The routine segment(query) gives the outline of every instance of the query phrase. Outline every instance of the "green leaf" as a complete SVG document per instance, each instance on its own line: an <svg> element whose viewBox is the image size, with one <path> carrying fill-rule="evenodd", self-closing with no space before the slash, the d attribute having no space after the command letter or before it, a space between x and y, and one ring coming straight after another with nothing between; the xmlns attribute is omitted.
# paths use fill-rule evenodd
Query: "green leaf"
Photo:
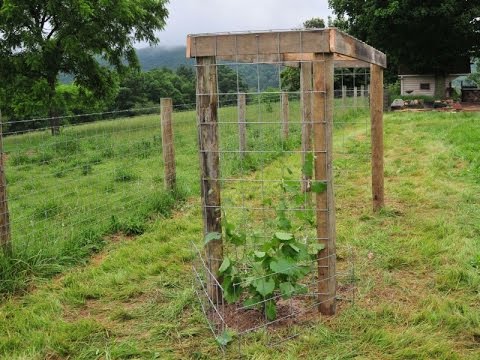
<svg viewBox="0 0 480 360"><path fill-rule="evenodd" d="M279 285L279 286L281 294L283 299L288 299L292 297L295 293L295 289L293 285L289 282L284 282Z"/></svg>
<svg viewBox="0 0 480 360"><path fill-rule="evenodd" d="M254 296L256 297L252 297L246 300L245 300L243 304L245 308L250 309L252 309L259 306L261 304L262 300L260 297Z"/></svg>
<svg viewBox="0 0 480 360"><path fill-rule="evenodd" d="M272 300L268 300L265 304L265 311L267 320L272 321L276 319L277 314L276 309L276 305L274 301Z"/></svg>
<svg viewBox="0 0 480 360"><path fill-rule="evenodd" d="M222 274L226 272L231 266L231 262L229 258L227 257L225 257L219 269L219 274Z"/></svg>
<svg viewBox="0 0 480 360"><path fill-rule="evenodd" d="M316 193L319 194L325 192L327 188L327 184L323 182L317 181L313 181L311 187L311 191Z"/></svg>
<svg viewBox="0 0 480 360"><path fill-rule="evenodd" d="M274 272L278 274L293 275L296 273L297 269L296 270L297 265L295 262L287 258L282 257L271 262L270 265L270 269Z"/></svg>
<svg viewBox="0 0 480 360"><path fill-rule="evenodd" d="M240 286L240 281L241 281L238 277L233 278L230 276L225 276L222 283L223 293L223 295L228 304L230 304L234 303L239 300L240 296L242 292L242 288Z"/></svg>
<svg viewBox="0 0 480 360"><path fill-rule="evenodd" d="M204 239L205 244L207 244L211 241L216 240L221 240L221 234L218 232L211 232L207 233Z"/></svg>
<svg viewBox="0 0 480 360"><path fill-rule="evenodd" d="M275 281L271 278L267 280L266 278L259 278L261 279L256 279L252 284L254 285L255 289L261 296L265 297L273 293L273 292L275 288Z"/></svg>
<svg viewBox="0 0 480 360"><path fill-rule="evenodd" d="M295 239L294 238L293 234L289 233L282 232L278 232L274 235L278 240L285 241L289 241L293 239Z"/></svg>
<svg viewBox="0 0 480 360"><path fill-rule="evenodd" d="M305 160L304 164L302 168L302 173L306 176L311 178L312 176L313 178L313 160L314 158L312 153L307 153L305 156Z"/></svg>
<svg viewBox="0 0 480 360"><path fill-rule="evenodd" d="M316 243L312 243L308 245L308 253L311 255L317 255L321 250L325 249L325 245L324 244Z"/></svg>
<svg viewBox="0 0 480 360"><path fill-rule="evenodd" d="M254 251L255 258L256 257L260 259L264 258L266 254L266 252L262 251Z"/></svg>
<svg viewBox="0 0 480 360"><path fill-rule="evenodd" d="M234 333L228 330L226 330L221 333L223 334L218 335L216 338L217 343L222 346L227 346L233 339Z"/></svg>
<svg viewBox="0 0 480 360"><path fill-rule="evenodd" d="M300 248L293 243L289 243L288 246L294 250L294 251L298 253L299 251L300 253Z"/></svg>

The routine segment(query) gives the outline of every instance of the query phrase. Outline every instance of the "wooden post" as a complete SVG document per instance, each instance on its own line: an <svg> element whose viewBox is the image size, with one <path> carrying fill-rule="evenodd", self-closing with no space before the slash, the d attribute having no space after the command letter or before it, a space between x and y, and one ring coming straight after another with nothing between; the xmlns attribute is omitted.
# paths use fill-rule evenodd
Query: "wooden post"
<svg viewBox="0 0 480 360"><path fill-rule="evenodd" d="M342 101L344 104L347 96L347 88L344 84L342 87Z"/></svg>
<svg viewBox="0 0 480 360"><path fill-rule="evenodd" d="M217 114L218 108L216 57L197 57L197 112L198 136L201 177L201 187L202 207L204 226L204 235L211 233L222 233L221 220L220 176L219 161L218 124ZM207 264L209 275L207 279L207 291L210 298L213 302L218 303L222 301L221 288L217 285L222 281L218 277L218 270L223 260L223 244L221 238L209 241L205 247Z"/></svg>
<svg viewBox="0 0 480 360"><path fill-rule="evenodd" d="M384 179L383 138L383 68L377 65L371 64L371 92L370 96L371 126L372 167L372 186L373 208L375 212L380 210L384 205Z"/></svg>
<svg viewBox="0 0 480 360"><path fill-rule="evenodd" d="M281 96L282 110L282 136L284 141L288 140L289 132L289 100L288 93L282 92Z"/></svg>
<svg viewBox="0 0 480 360"><path fill-rule="evenodd" d="M174 141L172 125L172 117L173 107L171 98L161 98L161 120L162 138L162 142L164 169L164 181L165 189L169 191L174 190L176 183L175 155L174 146Z"/></svg>
<svg viewBox="0 0 480 360"><path fill-rule="evenodd" d="M240 157L244 157L246 149L246 97L245 93L238 93L238 118L239 140L239 145Z"/></svg>
<svg viewBox="0 0 480 360"><path fill-rule="evenodd" d="M3 145L3 128L2 115L0 110L0 246L2 250L5 255L12 255L12 248L10 226L7 196L5 169L5 155Z"/></svg>
<svg viewBox="0 0 480 360"><path fill-rule="evenodd" d="M357 89L358 91L357 87L354 87L354 95L353 93L354 101L354 105L356 108L357 104L357 94L358 92Z"/></svg>
<svg viewBox="0 0 480 360"><path fill-rule="evenodd" d="M336 283L335 270L336 266L335 223L335 211L333 185L332 152L333 146L333 112L334 100L333 96L334 84L334 67L333 54L316 54L313 66L313 80L314 84L313 107L314 122L313 126L315 158L315 181L325 182L327 186L326 191L316 194L316 204L317 236L319 243L324 244L324 249L318 253L318 291L319 309L322 314L333 315L336 311Z"/></svg>
<svg viewBox="0 0 480 360"><path fill-rule="evenodd" d="M361 102L363 103L365 95L365 86L363 85L362 84L360 88L360 92Z"/></svg>
<svg viewBox="0 0 480 360"><path fill-rule="evenodd" d="M302 168L305 166L306 156L311 151L312 147L311 143L312 123L312 62L302 62L301 65L300 81L301 85L301 95L302 117ZM306 192L310 191L311 176L302 173L302 182L301 184L302 192Z"/></svg>

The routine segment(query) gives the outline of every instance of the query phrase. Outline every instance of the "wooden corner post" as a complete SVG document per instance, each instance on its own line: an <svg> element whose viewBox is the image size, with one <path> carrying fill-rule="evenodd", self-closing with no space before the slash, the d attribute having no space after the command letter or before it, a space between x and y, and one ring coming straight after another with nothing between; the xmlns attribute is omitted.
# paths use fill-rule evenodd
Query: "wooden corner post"
<svg viewBox="0 0 480 360"><path fill-rule="evenodd" d="M204 226L204 235L211 233L222 234L221 219L220 177L219 164L218 121L217 115L218 107L216 57L197 57L197 87L196 91L197 97L197 117L201 180L201 187L202 207ZM207 265L209 273L207 280L207 289L208 295L213 302L218 303L222 302L222 294L219 286L218 270L223 260L223 243L220 235L220 238L209 241L205 248Z"/></svg>
<svg viewBox="0 0 480 360"><path fill-rule="evenodd" d="M5 156L3 144L3 128L2 115L0 110L0 247L5 255L10 255L12 252L12 248L10 226L8 206L7 197L7 188L5 172Z"/></svg>
<svg viewBox="0 0 480 360"><path fill-rule="evenodd" d="M302 169L305 167L306 155L311 151L312 147L311 143L312 133L312 62L302 62L300 75L301 93L302 119ZM306 192L310 191L311 176L307 174L303 173L301 186L302 188L302 192Z"/></svg>
<svg viewBox="0 0 480 360"><path fill-rule="evenodd" d="M318 299L320 313L327 315L333 315L336 311L336 278L335 274L336 264L335 213L333 182L332 153L333 147L333 117L334 95L334 67L333 54L329 53L315 54L315 59L313 63L313 132L315 159L315 180L326 184L326 191L316 194L316 221L318 242L324 245L324 249L318 253Z"/></svg>
<svg viewBox="0 0 480 360"><path fill-rule="evenodd" d="M371 114L371 137L372 159L372 187L373 209L376 212L384 207L384 156L383 133L383 68L377 65L373 64L371 66L370 108Z"/></svg>
<svg viewBox="0 0 480 360"><path fill-rule="evenodd" d="M170 191L174 189L176 184L175 154L174 147L174 140L172 126L172 118L173 106L171 98L161 98L161 118L162 140L162 150L164 165L164 181L165 189Z"/></svg>

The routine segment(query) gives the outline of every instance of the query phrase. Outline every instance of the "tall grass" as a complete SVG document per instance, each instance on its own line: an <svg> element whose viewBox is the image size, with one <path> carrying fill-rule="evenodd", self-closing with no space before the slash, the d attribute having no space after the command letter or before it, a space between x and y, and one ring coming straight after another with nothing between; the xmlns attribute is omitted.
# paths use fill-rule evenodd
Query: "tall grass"
<svg viewBox="0 0 480 360"><path fill-rule="evenodd" d="M196 114L192 111L174 112L173 120L176 151L178 186L173 193L163 191L163 168L161 154L160 120L158 115L148 115L103 121L62 128L61 135L51 136L48 130L8 136L4 138L4 147L7 155L6 168L13 247L13 256L7 257L0 254L0 295L26 290L32 279L52 276L75 264L86 261L92 253L100 251L108 240L108 235L118 233L137 235L145 232L152 217L168 217L174 207L189 196L199 193ZM287 140L282 137L280 117L280 103L267 104L253 103L247 107L247 131L248 153L242 157L238 152L238 129L236 107L224 103L219 110L219 126L222 176L227 177L235 173L255 171L290 150L296 149L300 146L301 118L299 101L294 99L290 103L290 135ZM349 108L341 113L337 126L343 127L358 116L360 110ZM255 151L269 149L266 153Z"/></svg>

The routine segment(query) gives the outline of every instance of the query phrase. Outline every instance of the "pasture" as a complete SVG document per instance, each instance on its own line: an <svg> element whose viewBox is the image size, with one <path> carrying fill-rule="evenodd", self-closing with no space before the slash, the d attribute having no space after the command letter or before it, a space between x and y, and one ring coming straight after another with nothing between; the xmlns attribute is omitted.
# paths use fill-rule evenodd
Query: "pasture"
<svg viewBox="0 0 480 360"><path fill-rule="evenodd" d="M68 127L56 139L43 132L6 137L7 167L14 252L12 259L1 258L0 355L8 359L52 358L101 359L141 358L150 359L188 358L199 359L221 358L221 353L206 325L192 288L191 264L194 259L191 241L202 242L195 118L194 112L177 112L173 119L177 160L178 191L170 194L162 190L161 140L158 114ZM349 109L337 116L334 134L337 223L337 239L341 263L342 249L354 249L358 294L354 305L343 304L334 318L318 317L303 325L299 337L274 348L264 347L263 332L252 334L242 348L247 358L264 359L277 358L280 350L284 358L379 359L477 359L480 355L480 183L480 115L461 113L396 113L385 115L385 182L387 207L376 215L371 209L368 115L364 110ZM283 142L280 133L264 125L251 128L250 147L278 149L278 154L253 154L243 167L235 156L223 160L227 164L222 170L226 175L245 170L255 176L261 163L263 171L273 173L297 161L295 155L281 156L281 149L299 147L299 141ZM236 108L222 107L223 117L232 121L220 129L228 146L235 147L238 141L230 127L236 126ZM299 105L292 100L292 138L299 139ZM248 111L273 119L278 117L278 111L250 105ZM228 358L235 358L238 354L234 344L226 349ZM237 189L227 189L228 196L235 196Z"/></svg>

